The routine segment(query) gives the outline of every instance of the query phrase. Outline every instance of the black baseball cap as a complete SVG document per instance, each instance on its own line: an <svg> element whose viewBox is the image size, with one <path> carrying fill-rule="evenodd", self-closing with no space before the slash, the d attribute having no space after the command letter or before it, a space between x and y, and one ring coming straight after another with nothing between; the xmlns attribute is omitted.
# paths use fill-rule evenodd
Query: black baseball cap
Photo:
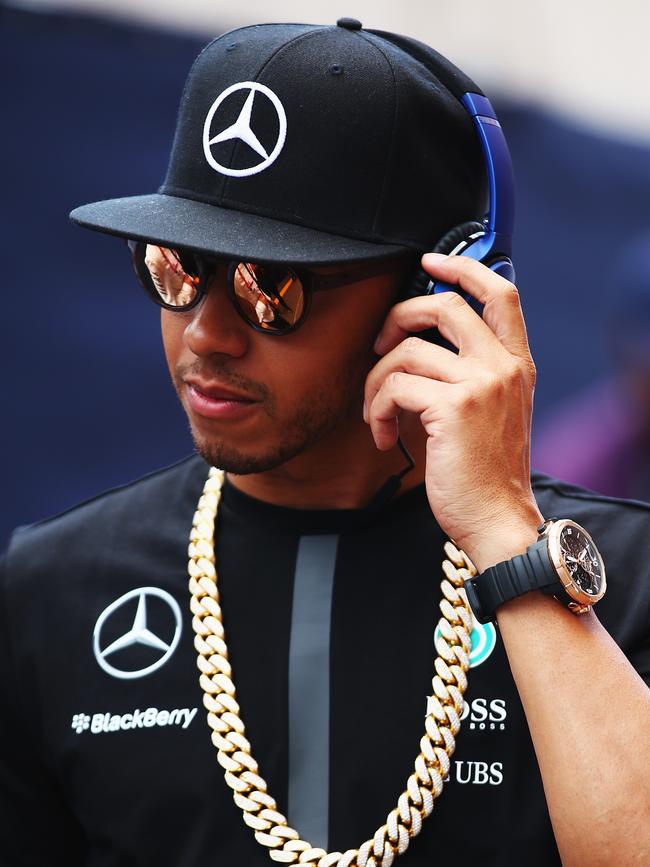
<svg viewBox="0 0 650 867"><path fill-rule="evenodd" d="M406 37L364 29L355 19L346 18L331 26L300 24L260 24L231 31L209 42L194 62L183 91L167 175L157 193L96 202L76 208L69 217L81 226L119 236L234 258L302 264L354 262L427 251L455 224L482 217L485 203L485 171L479 142L469 113L426 63L427 56L441 58L432 48ZM479 90L454 67L460 90Z"/></svg>

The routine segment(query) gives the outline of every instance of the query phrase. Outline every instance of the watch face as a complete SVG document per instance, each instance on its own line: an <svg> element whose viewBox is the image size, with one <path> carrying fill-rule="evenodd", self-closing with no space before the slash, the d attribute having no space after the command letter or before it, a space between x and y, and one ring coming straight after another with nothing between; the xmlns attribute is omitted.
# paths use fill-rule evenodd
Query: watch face
<svg viewBox="0 0 650 867"><path fill-rule="evenodd" d="M574 524L563 527L560 533L559 542L562 559L574 586L579 590L591 596L598 596L603 588L604 578L601 560L598 552L591 538L579 527Z"/></svg>

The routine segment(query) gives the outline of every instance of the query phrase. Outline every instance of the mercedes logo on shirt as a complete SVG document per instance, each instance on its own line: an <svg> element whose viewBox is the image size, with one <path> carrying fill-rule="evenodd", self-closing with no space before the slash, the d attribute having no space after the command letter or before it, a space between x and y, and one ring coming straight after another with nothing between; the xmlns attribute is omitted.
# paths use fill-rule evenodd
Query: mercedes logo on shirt
<svg viewBox="0 0 650 867"><path fill-rule="evenodd" d="M93 647L95 658L102 669L114 677L122 679L136 679L150 674L165 664L173 654L179 642L182 630L181 612L178 603L168 592L156 587L141 587L129 591L110 604L98 617L93 632ZM128 665L129 657L140 660L135 668ZM155 608L155 624L152 620L151 608ZM147 665L140 664L146 654ZM148 648L144 655L142 648Z"/></svg>
<svg viewBox="0 0 650 867"><path fill-rule="evenodd" d="M208 112L204 123L203 134L203 149L208 164L216 171L227 176L238 177L254 175L269 167L278 157L285 143L287 124L286 114L283 106L276 94L266 86L255 82L240 82L229 87L216 98ZM234 141L241 142L245 147L245 160L251 164L243 168L234 168L219 162L219 144ZM247 91L247 95L240 111L233 124L228 122L225 103L231 95L239 91ZM274 141L269 142L270 133L268 119L269 107L276 120L277 129L273 131ZM264 126L259 119L263 108L266 121ZM269 105L257 105L261 102Z"/></svg>

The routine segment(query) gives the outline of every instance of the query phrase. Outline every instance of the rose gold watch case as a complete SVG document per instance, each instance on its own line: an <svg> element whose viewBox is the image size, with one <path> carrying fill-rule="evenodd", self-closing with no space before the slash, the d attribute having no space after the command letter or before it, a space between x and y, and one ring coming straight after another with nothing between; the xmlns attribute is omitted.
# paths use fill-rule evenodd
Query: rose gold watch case
<svg viewBox="0 0 650 867"><path fill-rule="evenodd" d="M566 592L574 602L569 603L569 608L576 613L584 613L604 596L607 588L605 566L599 551L590 534L580 525L570 519L563 519L546 523L539 537L546 537L550 559L555 567ZM575 527L583 533L591 543L598 556L602 577L601 589L599 593L595 595L589 594L580 589L574 582L565 564L560 545L560 538L562 530L568 526Z"/></svg>

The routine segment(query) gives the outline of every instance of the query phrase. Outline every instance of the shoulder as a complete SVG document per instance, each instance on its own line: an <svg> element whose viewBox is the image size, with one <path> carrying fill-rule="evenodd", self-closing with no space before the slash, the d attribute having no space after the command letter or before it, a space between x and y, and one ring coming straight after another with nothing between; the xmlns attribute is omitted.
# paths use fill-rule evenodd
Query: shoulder
<svg viewBox="0 0 650 867"><path fill-rule="evenodd" d="M650 527L650 503L607 496L536 471L531 474L533 491L544 517L570 517L582 524L595 538L597 534L603 537L603 544L608 545L608 538L617 538L622 541L619 533L624 532L627 538L636 538L640 542L645 542L645 547L650 547L650 538L644 539Z"/></svg>
<svg viewBox="0 0 650 867"><path fill-rule="evenodd" d="M173 465L149 474L128 484L107 491L58 515L15 530L5 556L6 581L11 575L46 571L49 576L82 560L97 559L110 552L132 548L134 541L143 549L177 535L180 520L190 521L207 472L207 465L198 456L191 456Z"/></svg>
<svg viewBox="0 0 650 867"><path fill-rule="evenodd" d="M586 528L593 538L603 557L608 583L607 593L595 609L599 617L621 646L629 646L648 641L648 625L650 621L650 504L639 501L609 497L534 471L531 476L534 495L545 518L570 517Z"/></svg>

